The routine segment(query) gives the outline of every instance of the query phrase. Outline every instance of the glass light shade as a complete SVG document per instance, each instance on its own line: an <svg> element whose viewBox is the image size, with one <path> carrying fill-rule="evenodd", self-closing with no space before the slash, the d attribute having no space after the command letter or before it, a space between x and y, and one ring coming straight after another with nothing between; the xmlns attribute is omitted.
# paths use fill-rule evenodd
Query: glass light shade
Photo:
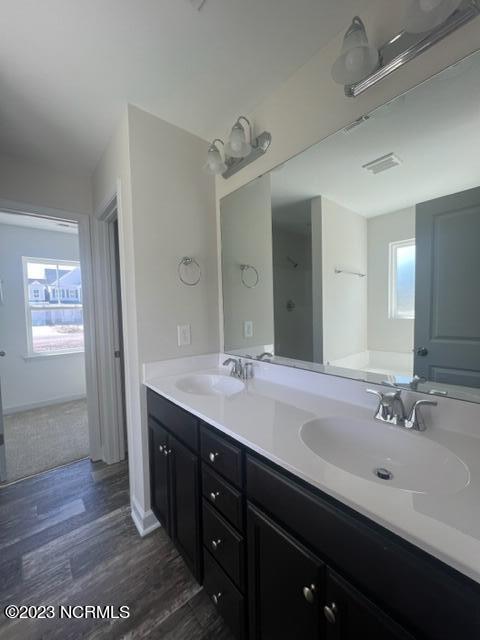
<svg viewBox="0 0 480 640"><path fill-rule="evenodd" d="M223 174L227 170L227 166L224 161L219 150L216 146L212 144L209 148L207 154L207 161L205 167L205 171L210 174L215 175L219 175Z"/></svg>
<svg viewBox="0 0 480 640"><path fill-rule="evenodd" d="M404 29L409 33L424 33L432 30L446 21L459 6L463 0L412 0L408 6L404 20Z"/></svg>
<svg viewBox="0 0 480 640"><path fill-rule="evenodd" d="M227 156L234 158L243 158L249 155L251 151L251 144L247 143L245 129L238 120L233 127L227 145L226 143L225 152Z"/></svg>
<svg viewBox="0 0 480 640"><path fill-rule="evenodd" d="M332 68L332 76L335 82L344 85L351 85L364 79L378 67L379 59L379 55L377 49L369 44L364 25L359 17L355 17L343 40L342 52L335 62Z"/></svg>

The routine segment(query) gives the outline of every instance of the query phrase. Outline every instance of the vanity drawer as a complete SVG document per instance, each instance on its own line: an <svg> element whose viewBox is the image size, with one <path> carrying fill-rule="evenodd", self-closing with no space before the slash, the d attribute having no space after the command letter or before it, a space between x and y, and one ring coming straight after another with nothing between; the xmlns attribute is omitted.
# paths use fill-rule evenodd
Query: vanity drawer
<svg viewBox="0 0 480 640"><path fill-rule="evenodd" d="M208 502L216 507L217 510L239 530L243 530L243 501L241 493L205 464L202 464L202 489L203 495Z"/></svg>
<svg viewBox="0 0 480 640"><path fill-rule="evenodd" d="M148 414L160 423L191 449L198 452L198 422L197 418L161 396L150 389L147 389L147 400Z"/></svg>
<svg viewBox="0 0 480 640"><path fill-rule="evenodd" d="M204 581L203 585L205 590L237 640L244 640L246 636L245 633L245 607L244 598L232 582L226 575L211 556L208 551L204 550Z"/></svg>
<svg viewBox="0 0 480 640"><path fill-rule="evenodd" d="M246 459L246 481L248 498L262 507L265 511L294 532L297 537L342 573L365 594L393 616L400 623L418 633L420 637L438 640L449 640L453 637L462 638L480 637L480 586L436 559L383 528L346 508L335 504L331 498L323 497L256 458L248 455Z"/></svg>
<svg viewBox="0 0 480 640"><path fill-rule="evenodd" d="M244 538L235 531L204 499L203 504L203 544L217 561L240 590L243 591L244 587Z"/></svg>
<svg viewBox="0 0 480 640"><path fill-rule="evenodd" d="M202 458L214 468L219 473L238 487L242 487L242 451L240 447L231 443L225 438L216 434L204 425L201 425L200 431L201 445L201 452Z"/></svg>

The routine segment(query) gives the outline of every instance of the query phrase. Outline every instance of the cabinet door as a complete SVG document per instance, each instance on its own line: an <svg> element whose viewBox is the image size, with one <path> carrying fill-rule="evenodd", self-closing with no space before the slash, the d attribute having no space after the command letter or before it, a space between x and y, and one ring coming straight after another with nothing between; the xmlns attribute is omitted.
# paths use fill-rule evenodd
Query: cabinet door
<svg viewBox="0 0 480 640"><path fill-rule="evenodd" d="M249 505L248 510L248 543L250 626L250 640L290 640L297 638L304 640L319 640L322 636L323 621L320 610L324 603L323 593L324 567L323 563L261 512Z"/></svg>
<svg viewBox="0 0 480 640"><path fill-rule="evenodd" d="M200 506L199 460L197 455L193 453L171 435L169 439L170 449L169 458L170 462L171 498L171 512L172 516L171 535L173 541L198 581L201 582L201 535L199 514Z"/></svg>
<svg viewBox="0 0 480 640"><path fill-rule="evenodd" d="M152 510L169 535L171 534L170 502L169 491L169 458L168 454L169 446L169 437L166 431L154 420L150 419L149 424L150 477L151 485L151 506Z"/></svg>
<svg viewBox="0 0 480 640"><path fill-rule="evenodd" d="M357 640L361 638L368 638L368 640L414 640L414 638L375 605L345 581L332 571L328 570L326 593L326 603L324 611L327 633L327 640Z"/></svg>

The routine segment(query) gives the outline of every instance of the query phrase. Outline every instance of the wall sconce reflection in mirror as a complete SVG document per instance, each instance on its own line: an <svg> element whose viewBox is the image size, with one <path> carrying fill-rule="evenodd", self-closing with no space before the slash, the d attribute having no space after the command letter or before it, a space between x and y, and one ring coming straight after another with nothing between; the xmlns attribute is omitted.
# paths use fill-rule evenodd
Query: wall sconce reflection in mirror
<svg viewBox="0 0 480 640"><path fill-rule="evenodd" d="M177 269L180 281L185 285L190 286L196 286L200 281L202 273L201 268L199 264L195 258L188 257L184 257L179 261Z"/></svg>
<svg viewBox="0 0 480 640"><path fill-rule="evenodd" d="M396 34L377 50L368 40L365 26L358 16L354 18L344 37L341 53L332 67L332 76L335 82L344 85L346 97L356 97L375 84L443 39L450 34L480 15L480 0L411 0L405 13L403 30Z"/></svg>
<svg viewBox="0 0 480 640"><path fill-rule="evenodd" d="M205 170L209 173L215 175L221 175L227 179L266 153L271 143L272 138L270 133L265 131L254 138L251 122L244 116L240 116L232 127L229 138L226 144L219 138L213 140L208 149ZM223 146L223 156L222 150L219 144Z"/></svg>
<svg viewBox="0 0 480 640"><path fill-rule="evenodd" d="M240 265L241 275L241 281L244 286L248 288L254 288L258 285L259 279L259 275L258 271L254 266L247 264Z"/></svg>

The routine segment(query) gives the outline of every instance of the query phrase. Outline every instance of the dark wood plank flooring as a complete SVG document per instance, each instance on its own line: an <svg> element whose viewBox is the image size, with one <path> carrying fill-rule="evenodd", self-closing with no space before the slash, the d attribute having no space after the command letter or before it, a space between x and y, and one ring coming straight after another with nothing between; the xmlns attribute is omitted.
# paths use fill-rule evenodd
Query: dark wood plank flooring
<svg viewBox="0 0 480 640"><path fill-rule="evenodd" d="M76 640L158 638L169 640L232 640L212 604L196 582L163 530L159 529L143 539L139 536L130 516L127 465L123 463L108 467L83 460L0 489L0 640ZM8 620L2 611L7 604L24 605L129 605L131 616L125 620Z"/></svg>

